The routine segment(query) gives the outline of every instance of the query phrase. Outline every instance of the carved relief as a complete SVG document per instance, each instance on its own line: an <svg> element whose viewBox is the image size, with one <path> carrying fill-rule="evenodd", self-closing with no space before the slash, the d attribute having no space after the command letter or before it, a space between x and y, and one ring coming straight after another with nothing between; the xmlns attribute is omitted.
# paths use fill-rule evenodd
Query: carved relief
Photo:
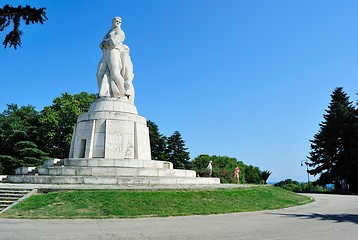
<svg viewBox="0 0 358 240"><path fill-rule="evenodd" d="M125 158L133 158L134 154L134 148L133 143L132 145L129 141L127 144L127 147L125 153Z"/></svg>
<svg viewBox="0 0 358 240"><path fill-rule="evenodd" d="M107 137L107 144L106 148L109 150L116 152L121 152L122 150L122 148L123 136L121 132L117 130L113 130L109 132L106 133L110 136Z"/></svg>

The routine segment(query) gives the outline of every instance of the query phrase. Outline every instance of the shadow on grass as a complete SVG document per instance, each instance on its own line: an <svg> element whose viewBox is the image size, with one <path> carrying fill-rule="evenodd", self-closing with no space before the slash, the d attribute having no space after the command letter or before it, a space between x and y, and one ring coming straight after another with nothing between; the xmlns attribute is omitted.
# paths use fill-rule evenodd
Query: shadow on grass
<svg viewBox="0 0 358 240"><path fill-rule="evenodd" d="M317 213L305 214L293 214L275 213L267 213L270 214L279 215L285 217L289 217L305 219L311 219L326 220L333 221L337 223L349 222L353 223L358 224L358 214L321 214Z"/></svg>

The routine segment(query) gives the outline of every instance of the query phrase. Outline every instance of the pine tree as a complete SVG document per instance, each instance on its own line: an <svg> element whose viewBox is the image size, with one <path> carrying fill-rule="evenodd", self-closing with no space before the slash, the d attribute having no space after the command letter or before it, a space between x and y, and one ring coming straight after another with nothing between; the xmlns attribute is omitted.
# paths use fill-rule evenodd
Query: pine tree
<svg viewBox="0 0 358 240"><path fill-rule="evenodd" d="M151 156L153 160L160 160L165 161L167 157L166 156L166 141L167 141L166 137L159 132L159 129L157 125L153 122L149 120L148 119L147 124L149 128L150 141L151 151Z"/></svg>
<svg viewBox="0 0 358 240"><path fill-rule="evenodd" d="M357 160L356 147L357 149L357 116L356 111L352 103L346 93L344 92L342 86L334 90L331 96L331 101L324 115L324 121L320 125L320 130L311 141L311 151L309 157L310 162L309 166L314 168L308 172L315 175L320 174L318 182L322 185L327 184L334 184L338 189L341 185L342 181L346 181L347 185L351 184L353 188L356 188L355 172L357 168L355 167Z"/></svg>
<svg viewBox="0 0 358 240"><path fill-rule="evenodd" d="M189 163L190 158L190 154L185 146L185 142L182 138L181 134L177 131L175 131L173 135L168 138L167 143L167 147L166 151L167 157L167 161L169 161L173 163L174 168L183 169L189 169L190 167L190 161Z"/></svg>
<svg viewBox="0 0 358 240"><path fill-rule="evenodd" d="M38 23L42 23L48 19L45 12L46 8L38 8L40 9L33 8L27 5L23 8L20 4L18 7L14 7L6 5L2 8L0 8L0 32L7 28L12 22L13 26L13 30L8 33L5 37L3 44L5 48L9 45L9 47L14 47L15 50L19 46L21 46L21 39L22 31L18 28L20 28L20 20L22 19L26 25Z"/></svg>

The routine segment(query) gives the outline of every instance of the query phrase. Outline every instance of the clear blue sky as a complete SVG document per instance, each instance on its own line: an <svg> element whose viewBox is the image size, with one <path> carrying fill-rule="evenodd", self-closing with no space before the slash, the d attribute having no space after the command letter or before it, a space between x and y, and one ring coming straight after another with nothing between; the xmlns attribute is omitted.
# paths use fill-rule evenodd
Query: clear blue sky
<svg viewBox="0 0 358 240"><path fill-rule="evenodd" d="M123 20L122 28L126 34L126 44L130 46L135 75L136 104L139 114L155 122L163 135L170 136L176 129L181 133L193 158L200 154L225 155L236 158L244 162L273 172L268 181L278 181L290 178L300 181L307 181L305 167L299 166L311 150L309 141L318 130L323 114L329 103L331 92L341 85L355 103L358 90L358 30L357 23L358 1L336 1L324 0L318 1L254 0L250 1L230 0L146 0L108 1L104 0L22 1L0 1L0 6L10 3L15 6L26 3L38 7L46 7L49 20L43 25L23 26L22 48L17 50L0 48L0 78L1 84L0 111L6 110L6 104L34 105L38 111L47 105L51 105L54 98L65 92L73 94L83 91L97 93L97 87L95 74L101 55L99 43L111 26L113 16L121 16ZM1 40L8 31L0 32Z"/></svg>

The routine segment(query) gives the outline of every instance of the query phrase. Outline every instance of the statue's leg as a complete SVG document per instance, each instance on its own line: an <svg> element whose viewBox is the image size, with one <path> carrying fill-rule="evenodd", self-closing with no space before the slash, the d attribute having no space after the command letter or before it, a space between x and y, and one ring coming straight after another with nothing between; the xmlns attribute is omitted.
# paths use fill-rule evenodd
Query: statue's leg
<svg viewBox="0 0 358 240"><path fill-rule="evenodd" d="M102 79L101 85L99 91L99 97L111 97L112 95L111 96L109 81L110 81L108 72L107 70Z"/></svg>
<svg viewBox="0 0 358 240"><path fill-rule="evenodd" d="M121 94L118 88L116 83L111 79L110 84L110 85L112 92L112 96L116 98L118 98L122 95ZM109 77L109 72L108 75Z"/></svg>
<svg viewBox="0 0 358 240"><path fill-rule="evenodd" d="M131 81L129 81L127 82L128 88L126 89L127 95L129 100L134 103L134 99L135 95L134 91L134 87Z"/></svg>
<svg viewBox="0 0 358 240"><path fill-rule="evenodd" d="M108 63L108 65L112 80L115 82L120 93L120 96L125 96L126 92L124 85L124 80L121 74L122 63L121 62L120 55L118 50L114 49L115 50L112 50L109 56Z"/></svg>
<svg viewBox="0 0 358 240"><path fill-rule="evenodd" d="M109 78L108 74L105 74L108 69L106 62L102 61L104 60L103 57L98 65L96 77L97 77L97 81L99 89L99 97L110 97L109 84Z"/></svg>
<svg viewBox="0 0 358 240"><path fill-rule="evenodd" d="M102 58L99 63L97 69L97 71L96 76L99 89L100 88L103 77L107 69L107 65L105 61L106 60Z"/></svg>

